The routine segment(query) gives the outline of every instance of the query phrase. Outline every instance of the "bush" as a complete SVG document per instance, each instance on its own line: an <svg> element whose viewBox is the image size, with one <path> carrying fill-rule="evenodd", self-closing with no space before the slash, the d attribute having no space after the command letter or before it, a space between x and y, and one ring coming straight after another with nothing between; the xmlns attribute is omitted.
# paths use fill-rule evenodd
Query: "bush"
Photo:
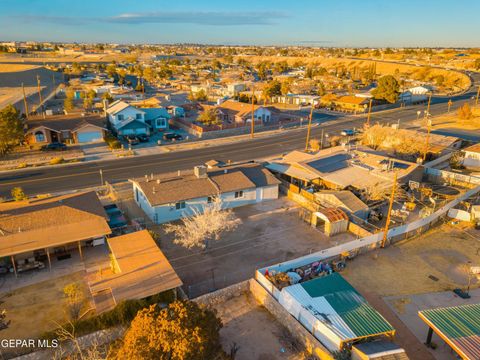
<svg viewBox="0 0 480 360"><path fill-rule="evenodd" d="M138 311L148 307L154 304L169 304L175 300L175 296L173 291L168 291L140 300L127 300L119 303L114 309L92 317L75 321L73 323L64 325L63 328L75 333L75 336L81 336L100 330L102 330L120 325L128 325L135 317ZM51 339L58 338L58 329L44 333L41 337L45 339Z"/></svg>
<svg viewBox="0 0 480 360"><path fill-rule="evenodd" d="M121 148L122 145L120 141L114 136L110 134L108 134L104 137L104 141L106 142L110 149L117 149Z"/></svg>
<svg viewBox="0 0 480 360"><path fill-rule="evenodd" d="M11 191L12 198L16 201L20 201L28 199L28 196L26 195L21 187L14 187Z"/></svg>
<svg viewBox="0 0 480 360"><path fill-rule="evenodd" d="M55 157L57 158L53 158L50 162L50 165L55 165L60 164L64 162L64 158L62 157Z"/></svg>

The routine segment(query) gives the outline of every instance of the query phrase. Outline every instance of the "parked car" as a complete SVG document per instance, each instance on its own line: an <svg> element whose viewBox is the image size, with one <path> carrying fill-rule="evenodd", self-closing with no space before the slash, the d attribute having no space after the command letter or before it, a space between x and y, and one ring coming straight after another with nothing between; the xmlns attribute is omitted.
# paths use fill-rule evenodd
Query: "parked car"
<svg viewBox="0 0 480 360"><path fill-rule="evenodd" d="M163 138L165 140L175 140L180 141L178 140L183 140L183 136L182 135L171 132L166 132L168 133L164 133Z"/></svg>
<svg viewBox="0 0 480 360"><path fill-rule="evenodd" d="M139 142L139 138L138 140L137 136L133 135L127 135L126 137L126 141L131 145L137 145Z"/></svg>
<svg viewBox="0 0 480 360"><path fill-rule="evenodd" d="M149 137L145 134L140 134L142 135L138 135L137 137L140 142L147 142L149 141Z"/></svg>
<svg viewBox="0 0 480 360"><path fill-rule="evenodd" d="M344 136L354 136L356 133L357 132L353 129L345 129L341 131L341 135Z"/></svg>
<svg viewBox="0 0 480 360"><path fill-rule="evenodd" d="M63 151L67 149L67 147L64 143L56 142L52 142L52 143L42 146L41 150L46 151Z"/></svg>

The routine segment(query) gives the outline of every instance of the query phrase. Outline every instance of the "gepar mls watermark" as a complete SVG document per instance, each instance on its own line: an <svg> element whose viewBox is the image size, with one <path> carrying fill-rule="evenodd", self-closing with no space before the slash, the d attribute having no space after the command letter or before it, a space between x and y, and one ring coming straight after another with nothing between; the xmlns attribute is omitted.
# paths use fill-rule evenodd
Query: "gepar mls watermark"
<svg viewBox="0 0 480 360"><path fill-rule="evenodd" d="M56 339L49 340L45 339L0 339L0 348L6 349L25 348L57 348L59 345L59 341Z"/></svg>

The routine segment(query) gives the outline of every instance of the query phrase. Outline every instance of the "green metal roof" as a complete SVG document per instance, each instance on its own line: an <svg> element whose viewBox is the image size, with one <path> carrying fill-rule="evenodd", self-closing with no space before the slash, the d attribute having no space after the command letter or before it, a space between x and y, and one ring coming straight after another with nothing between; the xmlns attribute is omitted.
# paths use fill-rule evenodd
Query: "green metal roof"
<svg viewBox="0 0 480 360"><path fill-rule="evenodd" d="M324 297L330 305L348 326L357 336L358 338L383 333L393 332L394 328L388 323L386 319L369 304L364 297L357 292L338 272L333 274L311 280L301 284L305 291L313 298L320 297Z"/></svg>
<svg viewBox="0 0 480 360"><path fill-rule="evenodd" d="M448 344L458 353L468 359L480 359L480 303L460 306L425 310L419 312L420 317L426 321Z"/></svg>

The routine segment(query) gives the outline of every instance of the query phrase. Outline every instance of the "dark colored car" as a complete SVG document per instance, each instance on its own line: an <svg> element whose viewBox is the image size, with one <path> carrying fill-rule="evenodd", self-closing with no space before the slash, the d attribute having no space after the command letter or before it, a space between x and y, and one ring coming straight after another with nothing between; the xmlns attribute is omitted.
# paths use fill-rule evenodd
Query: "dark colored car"
<svg viewBox="0 0 480 360"><path fill-rule="evenodd" d="M182 135L171 132L166 132L168 133L164 133L163 138L165 140L183 140L183 136Z"/></svg>
<svg viewBox="0 0 480 360"><path fill-rule="evenodd" d="M42 147L41 149L44 151L63 151L67 149L67 146L63 143L58 142L54 142L43 146Z"/></svg>
<svg viewBox="0 0 480 360"><path fill-rule="evenodd" d="M149 137L145 134L140 134L142 135L138 135L137 137L140 142L147 142L149 141Z"/></svg>
<svg viewBox="0 0 480 360"><path fill-rule="evenodd" d="M137 145L139 142L139 138L138 140L137 136L133 135L130 135L126 136L126 141L131 145Z"/></svg>

